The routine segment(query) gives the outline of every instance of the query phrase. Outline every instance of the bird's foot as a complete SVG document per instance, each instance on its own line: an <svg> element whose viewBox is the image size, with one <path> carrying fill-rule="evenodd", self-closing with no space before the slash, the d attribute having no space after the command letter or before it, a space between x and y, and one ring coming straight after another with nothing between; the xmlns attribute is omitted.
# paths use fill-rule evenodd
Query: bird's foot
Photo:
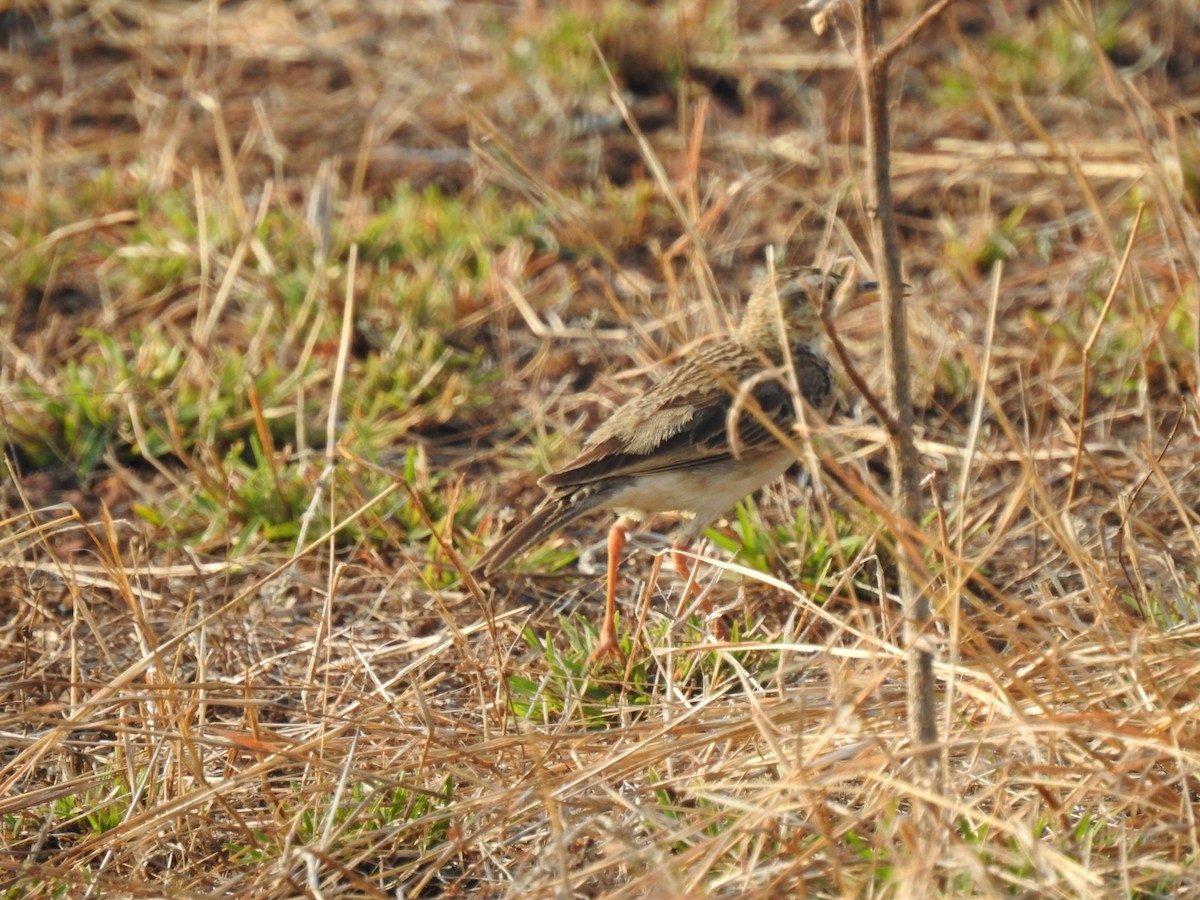
<svg viewBox="0 0 1200 900"><path fill-rule="evenodd" d="M588 657L588 664L593 667L609 659L615 659L618 664L623 667L627 664L628 658L621 646L615 630L602 630L599 642Z"/></svg>
<svg viewBox="0 0 1200 900"><path fill-rule="evenodd" d="M705 617L708 634L718 642L726 642L732 637L732 629L728 618L722 614L714 615L710 613Z"/></svg>

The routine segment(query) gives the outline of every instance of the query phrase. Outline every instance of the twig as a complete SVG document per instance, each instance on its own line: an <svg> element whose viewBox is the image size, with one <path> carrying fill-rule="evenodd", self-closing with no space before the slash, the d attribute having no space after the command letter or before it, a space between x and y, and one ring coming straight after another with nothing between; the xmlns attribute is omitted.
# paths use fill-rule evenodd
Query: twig
<svg viewBox="0 0 1200 900"><path fill-rule="evenodd" d="M832 304L827 304L821 313L821 320L827 338L841 366L842 370L879 419L890 438L894 439L898 433L900 426L885 405L870 387L854 364L832 321L829 308Z"/></svg>
<svg viewBox="0 0 1200 900"><path fill-rule="evenodd" d="M904 530L921 520L919 457L915 447L906 323L898 235L891 189L889 164L888 57L881 52L882 28L878 0L859 0L858 61L864 93L872 248L876 257L885 311L883 333L888 400L897 428L891 439L895 505ZM932 619L932 605L927 593L918 590L913 574L922 567L918 552L896 535L898 586L905 612L905 642L908 649L908 708L912 740L918 757L923 760L932 774L939 756L933 753L938 737L932 652L926 632ZM941 3L932 8L940 12L947 4Z"/></svg>
<svg viewBox="0 0 1200 900"><path fill-rule="evenodd" d="M894 56L899 52L909 47L920 32L942 13L955 0L938 0L931 7L906 28L904 32L876 54L872 62L872 67L886 70Z"/></svg>

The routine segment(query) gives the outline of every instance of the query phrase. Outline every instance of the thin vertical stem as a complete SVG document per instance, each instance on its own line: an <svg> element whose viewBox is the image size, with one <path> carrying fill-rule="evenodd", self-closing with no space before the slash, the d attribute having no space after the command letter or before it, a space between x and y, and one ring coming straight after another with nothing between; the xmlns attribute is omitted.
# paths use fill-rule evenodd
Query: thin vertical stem
<svg viewBox="0 0 1200 900"><path fill-rule="evenodd" d="M902 530L913 527L921 518L919 459L913 439L914 418L912 406L906 319L899 245L890 180L890 137L888 113L888 58L881 54L883 39L878 0L859 0L859 32L858 64L864 91L868 172L868 209L873 253L880 269L884 314L883 330L888 405L898 428L892 437L891 450L896 509ZM905 638L908 649L907 687L912 740L930 767L936 763L937 728L932 653L924 636L933 616L929 596L916 585L912 572L921 570L919 560L906 558L916 547L902 533L896 539L898 586L905 612Z"/></svg>

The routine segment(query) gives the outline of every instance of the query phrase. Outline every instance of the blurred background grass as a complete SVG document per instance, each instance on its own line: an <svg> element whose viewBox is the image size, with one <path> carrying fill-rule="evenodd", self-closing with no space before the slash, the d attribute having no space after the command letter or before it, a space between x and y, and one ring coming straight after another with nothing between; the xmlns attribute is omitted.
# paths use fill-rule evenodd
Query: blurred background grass
<svg viewBox="0 0 1200 900"><path fill-rule="evenodd" d="M667 357L729 322L770 246L788 262L869 266L852 9L840 6L820 34L795 3L151 3L14 3L0 9L9 100L0 111L0 276L2 485L3 851L13 897L72 891L298 893L703 893L1180 895L1195 889L1196 643L1200 435L1197 418L1200 18L1185 0L1119 3L959 2L896 61L893 160L910 302L921 438L930 465L930 583L942 620L951 831L919 841L906 834L898 611L881 591L877 520L790 482L741 507L712 538L740 564L787 581L710 576L733 620L736 652L703 647L704 631L670 621L677 585L653 582L637 671L619 685L583 673L589 637L574 608L596 604L589 524L539 550L480 600L461 589L453 546L467 561L540 495L532 481ZM845 317L838 330L869 386L880 383L878 328L870 309ZM876 446L849 433L836 441L843 458L871 458ZM893 34L922 7L902 0L884 5ZM871 426L848 390L842 422Z"/></svg>

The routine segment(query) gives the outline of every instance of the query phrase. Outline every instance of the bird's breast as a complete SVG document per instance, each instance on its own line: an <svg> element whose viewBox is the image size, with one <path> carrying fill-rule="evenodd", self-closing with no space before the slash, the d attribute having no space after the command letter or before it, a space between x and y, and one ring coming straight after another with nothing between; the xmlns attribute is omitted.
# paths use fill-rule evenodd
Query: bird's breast
<svg viewBox="0 0 1200 900"><path fill-rule="evenodd" d="M695 520L690 530L698 533L741 500L785 472L796 458L791 450L780 448L748 458L730 459L684 468L640 474L629 478L628 483L606 500L605 506L623 512L644 515L665 512L686 512L694 514Z"/></svg>

